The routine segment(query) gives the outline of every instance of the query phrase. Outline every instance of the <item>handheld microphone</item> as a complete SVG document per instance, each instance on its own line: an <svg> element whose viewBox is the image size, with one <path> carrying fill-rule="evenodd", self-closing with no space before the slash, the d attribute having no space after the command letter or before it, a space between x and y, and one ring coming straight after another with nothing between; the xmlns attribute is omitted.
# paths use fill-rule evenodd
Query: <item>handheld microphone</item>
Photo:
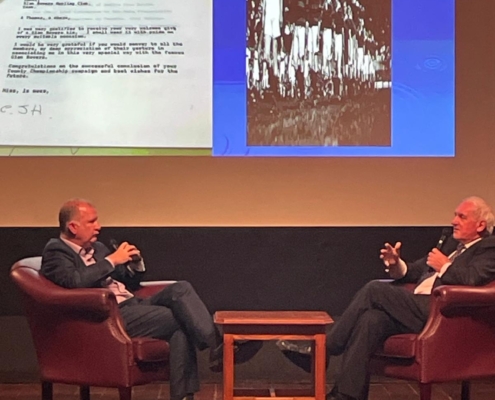
<svg viewBox="0 0 495 400"><path fill-rule="evenodd" d="M435 247L440 250L443 245L443 244L446 239L450 234L451 233L451 229L449 228L443 228L441 235Z"/></svg>
<svg viewBox="0 0 495 400"><path fill-rule="evenodd" d="M112 238L109 242L111 247L115 250L117 250L119 246L119 244L116 240ZM142 259L143 258L139 255L132 255L131 258L131 262L140 262Z"/></svg>

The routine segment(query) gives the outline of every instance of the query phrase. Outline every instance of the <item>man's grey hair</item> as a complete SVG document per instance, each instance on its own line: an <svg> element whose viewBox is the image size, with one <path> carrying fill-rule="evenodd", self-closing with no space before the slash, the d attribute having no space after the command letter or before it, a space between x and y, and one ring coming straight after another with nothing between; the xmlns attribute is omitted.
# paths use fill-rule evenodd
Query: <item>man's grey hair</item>
<svg viewBox="0 0 495 400"><path fill-rule="evenodd" d="M486 231L483 236L491 235L493 232L495 221L495 217L492 210L485 200L476 196L472 196L465 199L464 198L464 202L472 203L475 207L475 214L479 222L480 221L486 221Z"/></svg>
<svg viewBox="0 0 495 400"><path fill-rule="evenodd" d="M69 236L71 233L68 228L68 224L73 220L79 215L79 207L87 205L94 207L89 201L82 199L78 198L74 198L65 202L61 207L59 213L59 224L60 232Z"/></svg>

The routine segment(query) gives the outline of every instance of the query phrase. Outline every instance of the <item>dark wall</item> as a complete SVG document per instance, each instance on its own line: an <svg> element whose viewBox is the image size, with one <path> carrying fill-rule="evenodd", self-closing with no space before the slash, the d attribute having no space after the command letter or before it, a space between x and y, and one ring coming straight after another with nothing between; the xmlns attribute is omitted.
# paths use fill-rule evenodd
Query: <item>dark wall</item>
<svg viewBox="0 0 495 400"><path fill-rule="evenodd" d="M403 258L411 260L424 255L436 242L441 232L442 227L400 227L306 228L302 227L266 228L187 228L174 227L170 228L105 228L99 238L106 244L110 238L128 241L137 245L144 256L148 271L146 280L174 279L190 281L194 286L212 312L222 309L279 310L289 309L298 310L326 310L332 314L340 314L356 291L366 282L373 279L386 277L379 256L379 250L385 241L403 241ZM28 256L40 255L47 240L58 235L56 228L0 228L0 242L6 244L0 251L1 266L0 315L7 316L23 315L17 292L8 278L8 270L16 260Z"/></svg>

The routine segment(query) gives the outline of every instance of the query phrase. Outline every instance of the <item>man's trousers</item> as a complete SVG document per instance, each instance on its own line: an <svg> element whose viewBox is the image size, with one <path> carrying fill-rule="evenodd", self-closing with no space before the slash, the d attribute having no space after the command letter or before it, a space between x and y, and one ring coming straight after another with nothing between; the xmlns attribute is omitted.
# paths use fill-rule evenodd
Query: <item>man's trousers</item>
<svg viewBox="0 0 495 400"><path fill-rule="evenodd" d="M218 336L210 314L190 283L185 281L179 281L169 286L147 299L132 298L119 304L126 330L130 337L149 337L163 339L169 342L170 348L170 396L172 400L177 400L199 391L199 382L196 351L196 347L200 350L218 345Z"/></svg>
<svg viewBox="0 0 495 400"><path fill-rule="evenodd" d="M364 286L355 296L346 310L327 335L327 350L329 355L342 355L342 362L340 371L336 379L335 389L339 392L357 399L366 399L369 383L369 364L371 357L379 348L389 336L401 333L419 333L423 328L429 315L429 296L414 294L401 287L388 282L372 281Z"/></svg>

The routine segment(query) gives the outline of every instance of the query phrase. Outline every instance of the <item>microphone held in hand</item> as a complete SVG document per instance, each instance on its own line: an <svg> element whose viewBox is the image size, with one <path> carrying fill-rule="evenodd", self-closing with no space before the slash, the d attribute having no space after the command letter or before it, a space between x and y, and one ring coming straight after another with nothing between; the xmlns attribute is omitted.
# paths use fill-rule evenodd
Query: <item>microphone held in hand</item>
<svg viewBox="0 0 495 400"><path fill-rule="evenodd" d="M450 237L451 232L451 228L443 228L441 235L437 243L436 248L440 250L443 245L444 242L449 235Z"/></svg>
<svg viewBox="0 0 495 400"><path fill-rule="evenodd" d="M119 243L114 239L110 239L110 241L109 242L112 249L117 250L119 246ZM142 259L143 258L139 255L132 255L131 258L131 262L140 262Z"/></svg>

